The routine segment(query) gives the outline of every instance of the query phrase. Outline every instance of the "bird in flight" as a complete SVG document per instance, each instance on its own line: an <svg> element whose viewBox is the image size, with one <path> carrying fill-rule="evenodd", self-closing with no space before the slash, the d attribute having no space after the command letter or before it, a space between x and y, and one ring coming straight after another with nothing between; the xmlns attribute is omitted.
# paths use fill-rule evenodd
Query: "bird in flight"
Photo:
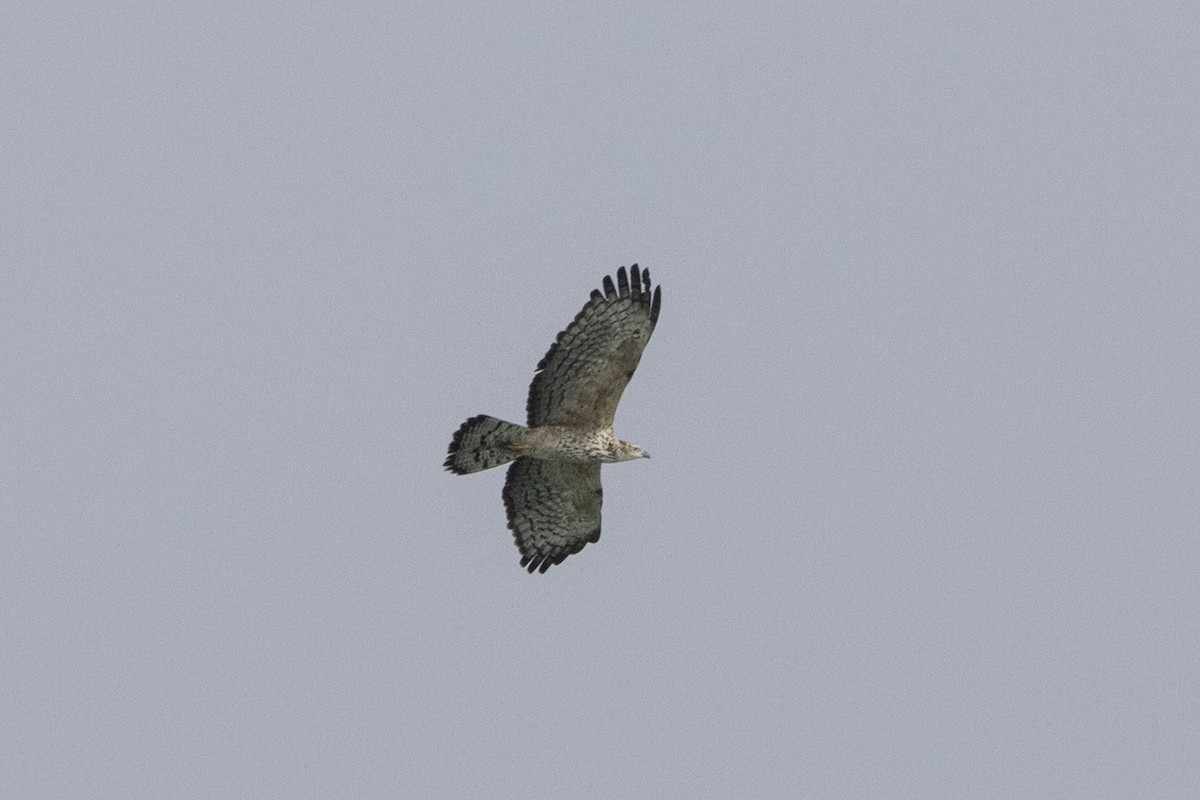
<svg viewBox="0 0 1200 800"><path fill-rule="evenodd" d="M473 473L511 462L502 493L509 526L521 555L521 566L542 573L599 539L601 526L601 464L650 457L640 446L617 439L612 428L616 407L657 324L661 303L661 287L651 287L650 273L636 265L618 270L615 283L609 275L603 278L603 291L595 290L571 324L559 334L538 366L529 390L526 427L485 415L468 418L453 435L443 467L455 474Z"/></svg>

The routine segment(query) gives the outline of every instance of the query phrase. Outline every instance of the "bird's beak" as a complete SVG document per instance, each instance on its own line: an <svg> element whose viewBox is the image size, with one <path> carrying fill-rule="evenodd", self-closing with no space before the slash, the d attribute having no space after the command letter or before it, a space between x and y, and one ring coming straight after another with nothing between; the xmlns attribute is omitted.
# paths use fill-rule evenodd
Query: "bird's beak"
<svg viewBox="0 0 1200 800"><path fill-rule="evenodd" d="M651 457L649 453L647 452L643 452L643 457L648 459Z"/></svg>

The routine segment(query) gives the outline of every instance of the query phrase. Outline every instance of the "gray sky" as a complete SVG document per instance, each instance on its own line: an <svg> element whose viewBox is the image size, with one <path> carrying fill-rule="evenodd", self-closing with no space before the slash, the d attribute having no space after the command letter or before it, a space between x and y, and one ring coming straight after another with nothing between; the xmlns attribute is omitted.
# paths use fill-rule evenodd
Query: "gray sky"
<svg viewBox="0 0 1200 800"><path fill-rule="evenodd" d="M12 798L602 797L1179 798L1200 786L1200 337L1200 14L1193 3L965 3L538 4L495 5L27 4L9 8L0 36L0 262L0 485L0 786ZM636 260L665 288L661 322L618 413L616 432L653 452L654 460L605 467L604 538L541 577L520 570L500 499L503 470L456 478L440 470L451 432L477 412L520 421L534 365L605 275Z"/></svg>

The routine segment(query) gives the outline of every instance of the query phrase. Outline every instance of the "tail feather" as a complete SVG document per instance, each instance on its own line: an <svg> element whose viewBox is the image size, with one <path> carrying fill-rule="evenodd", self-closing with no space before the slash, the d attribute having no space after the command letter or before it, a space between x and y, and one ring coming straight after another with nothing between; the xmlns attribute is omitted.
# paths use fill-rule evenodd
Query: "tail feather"
<svg viewBox="0 0 1200 800"><path fill-rule="evenodd" d="M454 435L444 465L445 469L456 474L468 474L498 466L514 460L518 454L508 449L507 445L520 433L526 429L522 426L481 414L465 421Z"/></svg>

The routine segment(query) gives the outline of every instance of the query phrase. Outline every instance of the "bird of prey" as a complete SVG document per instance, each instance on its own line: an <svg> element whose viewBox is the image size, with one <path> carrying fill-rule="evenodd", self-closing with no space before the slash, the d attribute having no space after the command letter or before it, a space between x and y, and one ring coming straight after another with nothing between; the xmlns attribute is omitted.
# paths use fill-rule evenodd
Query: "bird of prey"
<svg viewBox="0 0 1200 800"><path fill-rule="evenodd" d="M526 427L481 414L465 421L453 436L443 467L455 474L473 473L511 462L502 493L509 524L521 556L521 566L541 573L599 539L601 526L601 464L650 457L640 446L619 440L613 433L613 419L619 401L657 324L661 303L661 287L651 287L649 271L636 266L618 269L615 282L608 276L603 277L603 291L595 290L571 324L559 334L538 366L529 390Z"/></svg>

